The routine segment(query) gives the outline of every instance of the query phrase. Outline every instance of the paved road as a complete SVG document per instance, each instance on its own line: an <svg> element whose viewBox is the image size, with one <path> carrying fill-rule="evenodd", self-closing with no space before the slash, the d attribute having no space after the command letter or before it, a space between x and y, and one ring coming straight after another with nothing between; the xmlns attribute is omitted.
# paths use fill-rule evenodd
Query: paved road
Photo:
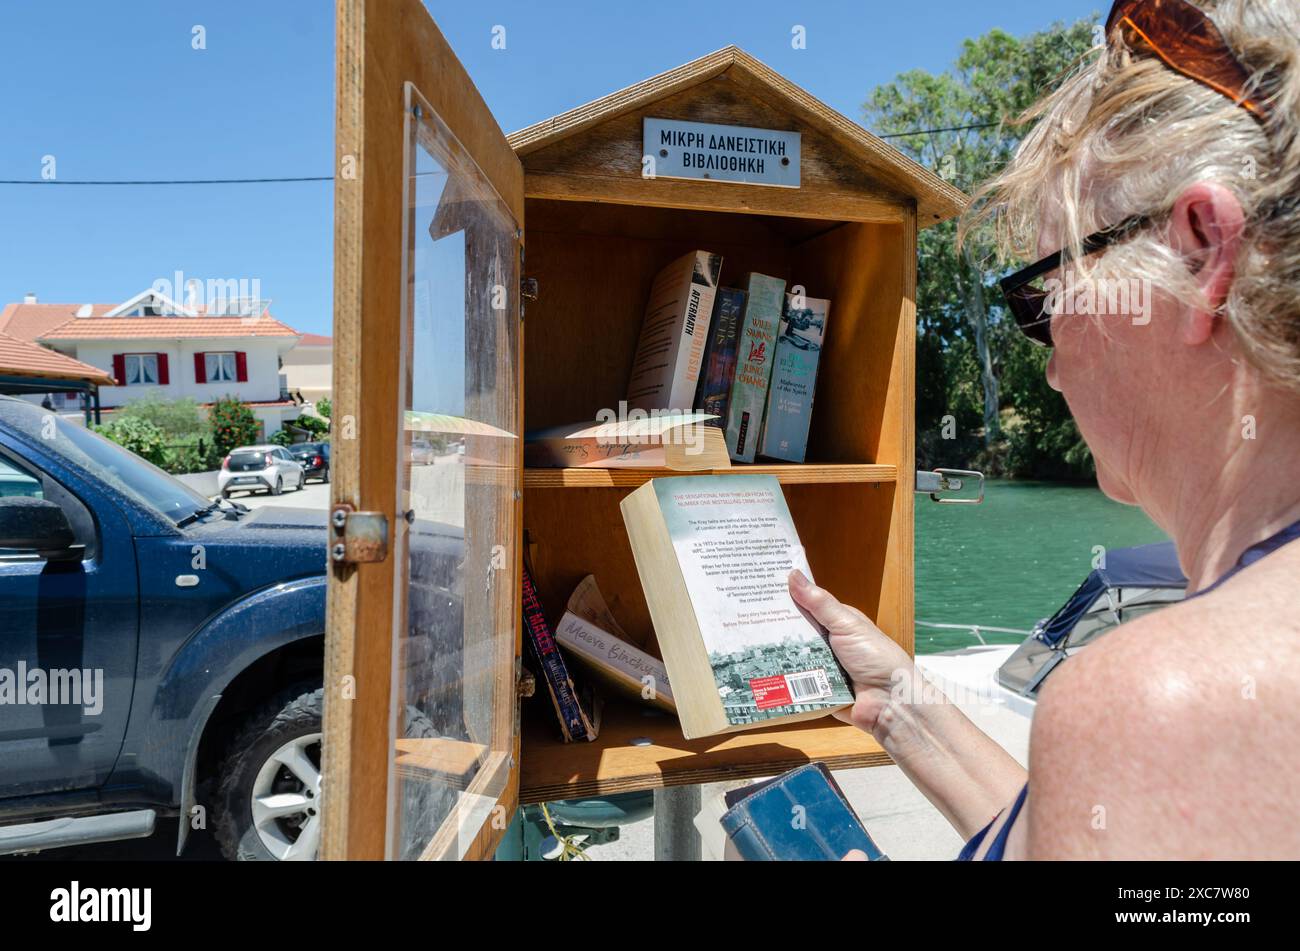
<svg viewBox="0 0 1300 951"><path fill-rule="evenodd" d="M286 490L279 497L268 494L251 494L239 492L232 496L232 500L253 509L271 506L298 508L315 508L324 509L328 508L330 496L330 485L317 482L308 482L302 490Z"/></svg>

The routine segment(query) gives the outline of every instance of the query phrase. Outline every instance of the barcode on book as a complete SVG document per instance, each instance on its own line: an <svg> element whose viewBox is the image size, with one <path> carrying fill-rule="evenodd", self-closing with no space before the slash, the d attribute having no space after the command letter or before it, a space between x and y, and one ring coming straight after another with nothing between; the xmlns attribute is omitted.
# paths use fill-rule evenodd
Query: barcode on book
<svg viewBox="0 0 1300 951"><path fill-rule="evenodd" d="M832 693L829 682L824 670L819 669L812 671L786 676L792 702L797 703L828 698Z"/></svg>
<svg viewBox="0 0 1300 951"><path fill-rule="evenodd" d="M757 709L764 710L820 700L831 697L832 691L824 669L818 669L794 674L782 674L753 679L749 681Z"/></svg>

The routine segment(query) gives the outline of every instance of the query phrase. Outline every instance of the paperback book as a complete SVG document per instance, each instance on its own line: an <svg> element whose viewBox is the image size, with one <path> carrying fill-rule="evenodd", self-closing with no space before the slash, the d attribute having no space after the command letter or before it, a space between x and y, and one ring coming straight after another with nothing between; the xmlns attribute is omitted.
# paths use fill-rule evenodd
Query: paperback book
<svg viewBox="0 0 1300 951"><path fill-rule="evenodd" d="M726 442L733 462L752 463L755 459L773 366L773 353L783 306L785 281L757 273L750 273L746 283L747 298L741 327L736 369L727 407Z"/></svg>
<svg viewBox="0 0 1300 951"><path fill-rule="evenodd" d="M537 669L538 677L545 687L557 717L564 742L592 741L597 738L599 726L599 708L593 696L582 697L570 674L544 614L529 568L526 563L523 569L523 592L522 601L524 637L531 658Z"/></svg>
<svg viewBox="0 0 1300 951"><path fill-rule="evenodd" d="M654 278L645 311L628 387L627 402L633 409L687 411L691 409L700 378L709 326L721 270L722 257L706 251L694 251L669 264Z"/></svg>
<svg viewBox="0 0 1300 951"><path fill-rule="evenodd" d="M851 704L854 698L820 626L792 600L788 587L789 572L797 568L811 579L811 571L777 479L771 476L723 475L664 478L650 481L621 501L622 514L683 729L688 739L822 717Z"/></svg>
<svg viewBox="0 0 1300 951"><path fill-rule="evenodd" d="M735 377L741 320L744 315L745 291L733 288L721 288L717 293L704 360L704 366L694 404L695 408L718 418L708 424L719 429L725 428L727 411L732 386Z"/></svg>
<svg viewBox="0 0 1300 951"><path fill-rule="evenodd" d="M666 669L662 661L631 643L613 615L598 587L594 576L587 575L570 597L566 613L556 627L556 639L580 665L614 691L672 712L676 710Z"/></svg>
<svg viewBox="0 0 1300 951"><path fill-rule="evenodd" d="M775 349L775 359L758 455L786 462L801 463L805 461L817 373L831 301L788 294Z"/></svg>
<svg viewBox="0 0 1300 951"><path fill-rule="evenodd" d="M598 422L576 423L527 433L523 460L527 468L665 468L684 471L698 471L727 468L731 465L724 438L720 430L708 424L713 421L709 414L664 415L604 423Z"/></svg>

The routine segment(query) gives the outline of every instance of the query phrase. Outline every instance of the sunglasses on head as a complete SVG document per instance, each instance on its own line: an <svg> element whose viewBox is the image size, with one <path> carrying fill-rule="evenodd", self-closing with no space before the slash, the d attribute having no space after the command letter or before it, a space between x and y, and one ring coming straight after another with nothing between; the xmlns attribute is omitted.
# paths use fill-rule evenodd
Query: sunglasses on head
<svg viewBox="0 0 1300 951"><path fill-rule="evenodd" d="M1250 71L1242 64L1208 16L1186 0L1117 0L1106 23L1107 38L1119 29L1128 47L1135 52L1155 55L1170 68L1228 97L1263 123L1268 121L1268 104L1254 95ZM1073 259L1073 255L1063 249L1003 279L1000 284L1009 308L1020 330L1035 344L1052 347L1050 306L1053 296L1046 286L1045 277ZM1094 254L1125 239L1151 222L1149 215L1135 215L1115 225L1086 237L1083 242L1083 256Z"/></svg>

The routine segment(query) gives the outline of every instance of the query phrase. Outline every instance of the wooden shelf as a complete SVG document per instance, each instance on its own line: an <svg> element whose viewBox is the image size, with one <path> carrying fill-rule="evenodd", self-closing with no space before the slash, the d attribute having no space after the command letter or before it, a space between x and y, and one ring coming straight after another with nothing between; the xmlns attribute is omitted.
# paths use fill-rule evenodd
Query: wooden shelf
<svg viewBox="0 0 1300 951"><path fill-rule="evenodd" d="M525 488L635 488L654 478L712 475L775 475L782 484L892 483L897 481L897 467L892 465L868 464L758 464L737 466L730 469L709 470L692 472L661 469L525 469L524 482Z"/></svg>
<svg viewBox="0 0 1300 951"><path fill-rule="evenodd" d="M605 704L599 738L594 743L561 743L548 700L540 694L526 702L522 717L520 803L529 803L599 796L647 789L773 776L809 762L823 762L835 770L890 764L889 757L870 735L829 717L786 726L689 741L683 738L675 716L618 699ZM633 741L650 740L647 745L633 745Z"/></svg>

